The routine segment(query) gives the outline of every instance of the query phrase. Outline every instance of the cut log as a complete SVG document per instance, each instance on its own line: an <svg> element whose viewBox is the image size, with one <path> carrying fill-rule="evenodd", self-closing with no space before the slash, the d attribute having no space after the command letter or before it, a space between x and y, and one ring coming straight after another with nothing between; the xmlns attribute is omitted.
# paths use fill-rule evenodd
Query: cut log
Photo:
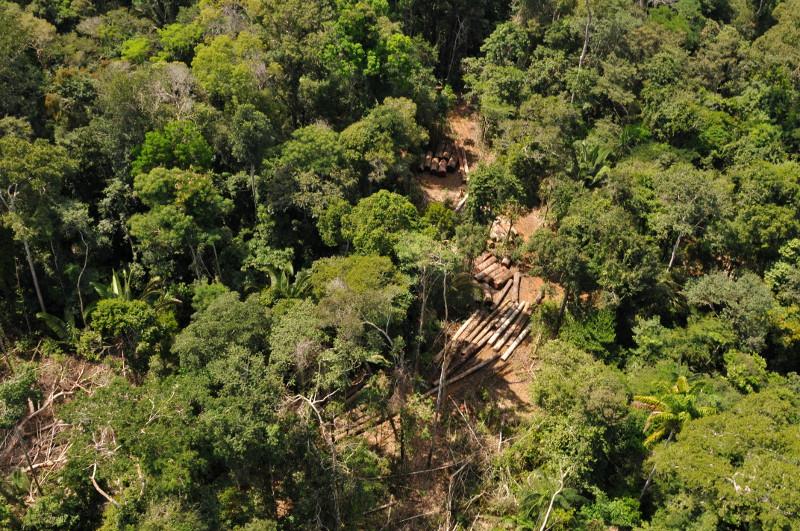
<svg viewBox="0 0 800 531"><path fill-rule="evenodd" d="M509 280L513 278L513 272L506 268L504 268L498 272L498 271L488 277L488 281L495 287L499 287Z"/></svg>
<svg viewBox="0 0 800 531"><path fill-rule="evenodd" d="M446 175L447 171L447 160L443 158L439 160L438 169L438 173L440 177L444 177Z"/></svg>
<svg viewBox="0 0 800 531"><path fill-rule="evenodd" d="M493 344L493 349L498 352L506 343L519 334L523 327L527 325L530 315L527 311L527 304L525 308L508 328L504 334Z"/></svg>
<svg viewBox="0 0 800 531"><path fill-rule="evenodd" d="M484 270L491 265L497 263L497 259L494 255L490 255L489 257L476 264L475 271L479 272Z"/></svg>
<svg viewBox="0 0 800 531"><path fill-rule="evenodd" d="M501 264L500 263L500 267L493 272L490 276L491 276L500 281L505 283L505 279L502 277L506 277L512 280L514 272L509 268Z"/></svg>
<svg viewBox="0 0 800 531"><path fill-rule="evenodd" d="M497 315L506 310L509 304L508 302L504 304L496 307L486 318L482 320L474 330L468 335L466 337L465 341L470 342L474 340L480 332L482 332L486 324L491 322L495 319Z"/></svg>
<svg viewBox="0 0 800 531"><path fill-rule="evenodd" d="M490 263L482 268L484 269L478 269L475 273L475 278L478 280L484 280L488 278L497 267L497 263Z"/></svg>
<svg viewBox="0 0 800 531"><path fill-rule="evenodd" d="M519 302L520 298L520 294L521 274L519 271L515 271L513 277L512 298L515 302Z"/></svg>
<svg viewBox="0 0 800 531"><path fill-rule="evenodd" d="M504 258L501 260L502 265L509 267L511 263L511 262L510 258L506 257L502 257Z"/></svg>
<svg viewBox="0 0 800 531"><path fill-rule="evenodd" d="M461 199L457 205L456 204L455 211L457 213L461 211L465 205L467 201L468 194L465 194Z"/></svg>
<svg viewBox="0 0 800 531"><path fill-rule="evenodd" d="M493 357L475 365L464 371L448 379L445 385L448 386L459 381L493 363L497 361L500 357L498 354ZM425 393L423 396L429 396L435 394L438 390L438 384Z"/></svg>
<svg viewBox="0 0 800 531"><path fill-rule="evenodd" d="M468 175L470 170L469 167L468 158L467 158L465 149L462 145L459 150L460 152L460 158L462 162L463 166L464 174Z"/></svg>
<svg viewBox="0 0 800 531"><path fill-rule="evenodd" d="M481 263L485 260L492 256L493 256L491 252L487 250L482 253L477 257L475 259L473 264L477 265Z"/></svg>
<svg viewBox="0 0 800 531"><path fill-rule="evenodd" d="M451 342L457 340L461 335L472 323L478 316L480 312L476 311L465 321L453 335L451 338Z"/></svg>
<svg viewBox="0 0 800 531"><path fill-rule="evenodd" d="M473 341L486 325L487 323L492 321L501 311L505 311L507 304L503 304L503 305L495 307L496 308L487 314L484 314L482 319L475 324L468 333L462 335L463 341L468 342Z"/></svg>
<svg viewBox="0 0 800 531"><path fill-rule="evenodd" d="M481 271L480 271L474 276L478 280L482 280L487 277L491 275L498 267L501 267L501 264L497 263L493 263Z"/></svg>
<svg viewBox="0 0 800 531"><path fill-rule="evenodd" d="M477 335L470 346L465 349L463 355L468 357L475 353L480 351L487 343L494 332L500 325L511 313L515 311L515 305L509 305L506 311L499 316L488 323L481 333Z"/></svg>
<svg viewBox="0 0 800 531"><path fill-rule="evenodd" d="M455 359L460 359L462 358L461 354L472 344L466 340L467 335L471 334L479 325L477 322L471 325L469 330L464 333L459 339L457 343L451 351ZM447 370L450 372L454 369L451 367ZM485 318L485 314L481 316Z"/></svg>
<svg viewBox="0 0 800 531"><path fill-rule="evenodd" d="M497 305L501 304L511 289L512 284L509 280L505 285L498 293L495 298L496 298L495 303Z"/></svg>
<svg viewBox="0 0 800 531"><path fill-rule="evenodd" d="M506 271L508 271L508 268L504 266L501 262L496 262L497 267L491 271L484 271L487 275L488 276L496 276L501 274Z"/></svg>
<svg viewBox="0 0 800 531"><path fill-rule="evenodd" d="M506 318L502 321L500 325L494 333L489 339L488 344L492 347L497 341L509 327L516 319L520 313L526 309L526 303L521 304L515 304L515 310Z"/></svg>
<svg viewBox="0 0 800 531"><path fill-rule="evenodd" d="M506 362L516 349L524 340L530 332L530 328L527 326L507 349L503 354L501 359Z"/></svg>
<svg viewBox="0 0 800 531"><path fill-rule="evenodd" d="M493 317L495 310L488 314L482 314L481 318L464 334L462 334L462 343L469 344L485 325L488 319Z"/></svg>
<svg viewBox="0 0 800 531"><path fill-rule="evenodd" d="M545 288L546 287L542 286L539 291L539 292L533 302L533 306L540 304L543 300L545 296Z"/></svg>
<svg viewBox="0 0 800 531"><path fill-rule="evenodd" d="M458 167L459 162L458 161L458 155L454 155L449 158L447 165L447 170L450 172L455 172Z"/></svg>
<svg viewBox="0 0 800 531"><path fill-rule="evenodd" d="M502 351L503 347L507 346L527 327L531 326L530 313L524 312L520 314L517 320L498 341L493 347L494 350L499 352Z"/></svg>
<svg viewBox="0 0 800 531"><path fill-rule="evenodd" d="M489 256L480 261L476 262L475 269L476 272L480 272L487 267L497 262L496 257L490 253Z"/></svg>
<svg viewBox="0 0 800 531"><path fill-rule="evenodd" d="M463 323L450 339L450 346L452 351L458 350L458 340L474 323L482 317L482 312L476 311ZM444 351L444 347L433 358L434 363L440 363L443 357Z"/></svg>
<svg viewBox="0 0 800 531"><path fill-rule="evenodd" d="M503 264L501 260L499 263L500 267L499 269L495 271L495 275L499 274L502 272L510 271L510 268L504 264Z"/></svg>
<svg viewBox="0 0 800 531"><path fill-rule="evenodd" d="M480 310L477 316L470 324L467 328L460 336L460 341L465 342L471 333L479 326L482 321L486 318L487 314L484 310Z"/></svg>
<svg viewBox="0 0 800 531"><path fill-rule="evenodd" d="M483 300L485 303L492 304L494 303L492 289L488 285L484 283L479 283L483 294Z"/></svg>
<svg viewBox="0 0 800 531"><path fill-rule="evenodd" d="M425 160L424 165L426 170L430 170L432 162L433 154L431 151L428 151L425 156Z"/></svg>

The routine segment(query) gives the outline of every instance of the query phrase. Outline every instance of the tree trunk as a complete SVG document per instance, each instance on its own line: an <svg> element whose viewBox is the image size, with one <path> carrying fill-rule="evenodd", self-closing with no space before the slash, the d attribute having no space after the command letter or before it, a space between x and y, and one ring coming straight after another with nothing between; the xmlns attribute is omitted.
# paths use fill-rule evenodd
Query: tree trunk
<svg viewBox="0 0 800 531"><path fill-rule="evenodd" d="M255 181L255 170L253 165L251 163L250 170L250 179L251 193L253 198L254 212L255 220L258 221L258 203L259 199L258 197L258 193Z"/></svg>
<svg viewBox="0 0 800 531"><path fill-rule="evenodd" d="M554 336L558 334L559 331L562 324L564 315L566 310L567 301L570 294L569 290L565 289L557 320L555 329Z"/></svg>
<svg viewBox="0 0 800 531"><path fill-rule="evenodd" d="M79 232L81 240L84 245L85 251L84 258L84 262L77 279L76 285L77 295L78 295L80 308L82 320L85 326L86 323L86 319L84 302L82 297L81 288L81 283L82 277L88 265L89 247L84 237L83 232Z"/></svg>
<svg viewBox="0 0 800 531"><path fill-rule="evenodd" d="M590 37L590 27L592 19L592 15L589 0L586 0L585 4L587 11L587 18L584 35L584 41L581 54L579 58L578 69L580 71L585 60L586 54L587 54ZM575 94L572 90L570 101L570 103L573 103Z"/></svg>
<svg viewBox="0 0 800 531"><path fill-rule="evenodd" d="M420 313L418 322L417 333L414 348L414 367L415 373L418 372L419 366L419 360L421 349L425 315L427 307L428 292L427 279L427 270L422 272L420 284L421 288L420 299Z"/></svg>
<svg viewBox="0 0 800 531"><path fill-rule="evenodd" d="M24 238L23 244L26 256L33 282L40 308L42 313L47 313L37 274L35 268L32 255L28 241Z"/></svg>
<svg viewBox="0 0 800 531"><path fill-rule="evenodd" d="M643 498L652 481L652 479L656 471L656 465L654 464L648 476L640 494L639 499L640 503ZM671 430L666 440L667 443L669 443L674 435L676 431Z"/></svg>
<svg viewBox="0 0 800 531"><path fill-rule="evenodd" d="M566 473L562 471L558 487L551 497L548 508L546 512L541 526L539 531L545 531L550 515L551 515L555 500L559 494L563 491L564 487L564 480L566 476Z"/></svg>
<svg viewBox="0 0 800 531"><path fill-rule="evenodd" d="M302 395L298 395L298 398L305 401L316 415L320 426L320 430L323 438L329 445L330 450L332 471L331 475L332 487L332 494L334 505L335 530L341 528L341 517L339 497L338 466L338 461L334 429L328 430L320 412L314 401Z"/></svg>
<svg viewBox="0 0 800 531"><path fill-rule="evenodd" d="M674 244L673 247L670 260L668 266L667 271L671 270L672 267L676 258L676 255L682 239L682 235L679 235Z"/></svg>
<svg viewBox="0 0 800 531"><path fill-rule="evenodd" d="M432 438L426 466L431 467L432 457L437 434L438 435L442 404L445 392L446 376L450 358L448 348L447 334L444 335L444 351L441 369L439 379L439 386L435 408L434 427L434 433ZM444 313L445 311L444 323L447 327L448 315L448 308L446 292L447 271L445 269L443 277L443 291Z"/></svg>
<svg viewBox="0 0 800 531"><path fill-rule="evenodd" d="M215 244L213 242L211 246L212 247L214 258L214 264L216 272L217 277L217 281L222 282L222 278L221 269L219 263L219 259Z"/></svg>
<svg viewBox="0 0 800 531"><path fill-rule="evenodd" d="M454 64L458 46L459 46L464 28L464 22L461 18L457 16L458 28L454 37L452 46L450 59L446 76L444 80L449 80L452 72L453 64Z"/></svg>

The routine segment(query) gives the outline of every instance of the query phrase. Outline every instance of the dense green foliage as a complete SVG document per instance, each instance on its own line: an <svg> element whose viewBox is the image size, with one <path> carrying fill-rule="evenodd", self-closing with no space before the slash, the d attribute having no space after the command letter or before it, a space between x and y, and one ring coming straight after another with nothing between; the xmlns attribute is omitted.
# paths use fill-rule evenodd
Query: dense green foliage
<svg viewBox="0 0 800 531"><path fill-rule="evenodd" d="M0 0L0 436L11 449L0 448L0 527L31 530L131 530L453 528L573 529L796 529L800 520L800 381L800 0L551 1L281 0ZM496 248L547 284L531 322L537 347L528 408L490 403L487 390L466 388L464 405L428 394L445 331L480 305L482 296L468 274L497 215L516 219L533 208L543 225L525 238L505 238ZM412 173L422 153L445 138L456 102L474 110L485 160L473 161L464 210L425 200ZM42 436L26 423L45 410L62 456L23 452ZM413 482L433 470L445 479L412 497ZM375 418L387 421L374 438L360 435Z"/></svg>

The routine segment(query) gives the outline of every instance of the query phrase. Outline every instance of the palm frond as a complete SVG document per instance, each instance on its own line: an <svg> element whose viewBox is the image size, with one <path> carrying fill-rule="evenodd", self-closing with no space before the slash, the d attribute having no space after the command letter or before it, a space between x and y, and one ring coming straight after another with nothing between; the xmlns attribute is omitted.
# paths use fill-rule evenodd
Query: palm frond
<svg viewBox="0 0 800 531"><path fill-rule="evenodd" d="M635 395L632 404L633 406L638 408L652 411L668 409L668 406L660 399L654 396L640 395Z"/></svg>
<svg viewBox="0 0 800 531"><path fill-rule="evenodd" d="M673 387L673 392L676 393L685 394L689 393L690 389L691 389L689 385L688 381L686 377L681 375L677 379Z"/></svg>
<svg viewBox="0 0 800 531"><path fill-rule="evenodd" d="M658 442L663 439L667 432L665 428L657 430L650 434L644 441L644 446L649 448Z"/></svg>

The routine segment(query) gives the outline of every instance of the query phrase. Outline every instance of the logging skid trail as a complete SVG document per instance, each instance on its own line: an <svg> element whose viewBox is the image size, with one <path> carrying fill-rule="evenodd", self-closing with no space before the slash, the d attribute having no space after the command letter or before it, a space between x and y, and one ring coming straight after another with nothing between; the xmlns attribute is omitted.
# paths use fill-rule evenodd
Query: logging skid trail
<svg viewBox="0 0 800 531"><path fill-rule="evenodd" d="M481 276L491 299L459 323L453 323L450 329L447 352L441 351L435 357L432 370L439 373L439 378L431 378L429 389L422 395L441 405L441 421L434 425L429 448L405 450L407 457L401 492L387 501L387 519L422 514L428 515L434 521L446 514L446 501L455 483L464 479L460 475L471 466L481 467L504 449L503 426L512 426L532 411L529 389L533 376L533 362L530 323L531 313L544 297L543 282L524 274L508 262L487 252L477 260L473 275L492 266L494 270ZM389 455L401 454L396 428L401 420L395 415L377 418L366 415L337 430L337 439L359 434L372 446ZM480 429L475 412L488 409L499 423L499 431ZM443 379L445 383L443 394L438 384ZM441 372L442 361L446 363L445 372ZM404 529L416 528L399 526Z"/></svg>
<svg viewBox="0 0 800 531"><path fill-rule="evenodd" d="M491 308L477 311L462 322L453 325L449 342L457 343L448 348L452 351L445 377L447 395L458 395L464 388L485 389L491 392L502 388L505 398L497 397L504 405L515 404L525 411L531 406L528 389L532 376L532 369L529 358L531 335L523 333L528 329L530 315L544 296L544 280L525 275L505 260L486 251L476 262L473 276L480 284ZM469 172L480 162L492 162L494 155L483 142L478 114L466 104L460 103L447 116L448 144L459 149L461 160L458 171L439 174L426 170L415 173L415 178L423 191L426 201L450 202L454 206L463 203ZM346 436L380 430L387 420L363 415L343 422L337 431L337 436ZM537 208L516 219L513 226L524 241L543 225L543 217ZM432 379L427 396L435 395L438 388L436 379ZM442 355L441 351L434 360L438 367L441 363ZM494 336L505 322L505 327Z"/></svg>
<svg viewBox="0 0 800 531"><path fill-rule="evenodd" d="M337 441L358 435L386 455L401 456L404 470L411 470L404 481L402 495L386 501L387 519L407 515L425 514L433 517L445 511L440 500L446 499L460 473L471 463L475 465L502 450L505 442L502 426L514 424L531 412L533 407L529 391L534 374L535 357L531 351L542 335L531 329L532 314L546 296L553 296L542 279L529 276L516 265L495 251L487 251L475 260L472 275L484 293L483 304L460 322L450 323L446 348L434 355L423 396L437 406L429 448L403 450L398 428L402 429L402 421L395 408L383 416L363 414L338 419L334 432ZM491 161L493 156L482 143L478 116L466 106L455 107L448 117L448 147L461 150L459 170L435 173L424 169L415 175L427 201L449 202L457 211L464 204L469 171L482 161ZM543 225L543 214L535 208L516 219L513 224L516 233L524 242ZM486 410L487 403L501 420L499 433L475 432L471 411Z"/></svg>

